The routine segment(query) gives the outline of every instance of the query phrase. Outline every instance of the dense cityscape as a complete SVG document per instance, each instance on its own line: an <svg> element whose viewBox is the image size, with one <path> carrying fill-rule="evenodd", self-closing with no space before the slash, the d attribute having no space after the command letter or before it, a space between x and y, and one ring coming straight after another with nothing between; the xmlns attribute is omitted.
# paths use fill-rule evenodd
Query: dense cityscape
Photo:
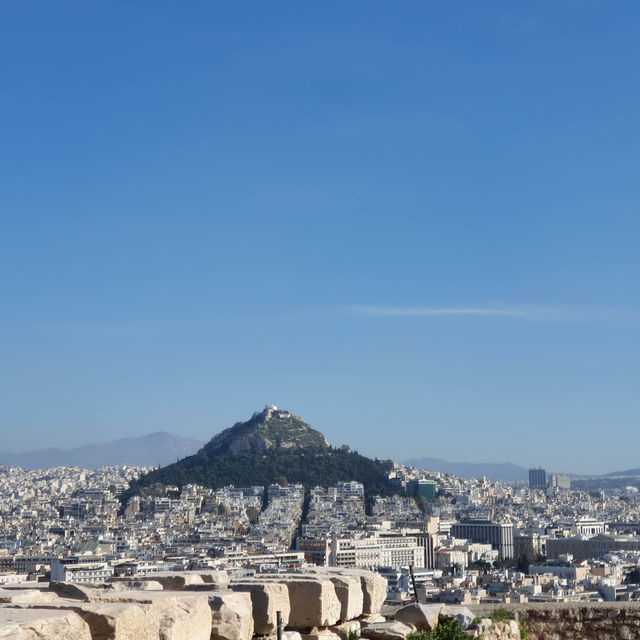
<svg viewBox="0 0 640 640"><path fill-rule="evenodd" d="M306 497L302 485L207 488L200 486L167 487L163 496L131 498L123 510L119 497L131 481L150 469L138 467L119 467L94 470L61 467L38 471L0 467L0 585L35 579L96 583L117 575L144 575L167 570L222 569L240 577L252 572L284 572L310 565L376 570L388 580L387 603L394 604L411 601L415 596L410 574L412 570L419 600L471 604L640 599L640 506L637 488L599 492L571 491L569 478L555 475L547 480L543 470L530 470L530 484L493 482L425 471L388 462L388 480L398 493L388 497L374 497L367 506L363 484L351 480L333 486L313 488Z"/></svg>

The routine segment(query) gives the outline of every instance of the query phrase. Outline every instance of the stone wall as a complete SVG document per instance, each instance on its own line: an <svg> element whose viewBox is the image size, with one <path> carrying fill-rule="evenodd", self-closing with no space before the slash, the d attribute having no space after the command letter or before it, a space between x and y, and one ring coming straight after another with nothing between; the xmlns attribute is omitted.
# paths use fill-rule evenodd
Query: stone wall
<svg viewBox="0 0 640 640"><path fill-rule="evenodd" d="M274 640L277 632L277 612L281 614L285 640L346 640L353 633L369 640L402 640L413 630L431 631L440 622L456 619L470 636L487 640L520 640L519 621L523 623L528 640L640 640L640 603L583 603L504 605L514 619L491 623L488 607L467 607L436 604L411 604L382 616L381 609L386 591L386 580L375 572L317 568L302 573L265 575L230 583L226 572L179 572L132 579L114 579L107 584L87 586L65 583L24 583L7 585L0 590L0 640L253 640Z"/></svg>
<svg viewBox="0 0 640 640"><path fill-rule="evenodd" d="M360 634L362 625L380 621L380 609L386 594L386 580L376 573L363 571L336 571L318 569L307 573L265 575L230 583L226 572L176 572L131 578L113 579L102 585L82 585L67 583L21 583L0 588L0 640L251 640L255 635L269 640L277 634L277 613L281 614L286 640L345 640L350 632Z"/></svg>
<svg viewBox="0 0 640 640"><path fill-rule="evenodd" d="M532 603L521 605L505 606L509 609L513 609L524 625L527 632L527 640L625 640L640 639L640 603L630 602L603 602L601 603L574 603L540 604Z"/></svg>

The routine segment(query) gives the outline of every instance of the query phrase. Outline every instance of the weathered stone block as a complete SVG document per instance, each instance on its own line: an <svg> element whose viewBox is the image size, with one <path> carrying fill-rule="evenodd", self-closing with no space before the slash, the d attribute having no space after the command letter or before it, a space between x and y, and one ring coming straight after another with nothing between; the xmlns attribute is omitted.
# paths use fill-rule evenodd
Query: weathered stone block
<svg viewBox="0 0 640 640"><path fill-rule="evenodd" d="M75 610L88 625L91 630L91 637L95 639L122 640L154 640L158 638L158 630L149 625L143 607L133 604L125 603L121 604L115 603L78 603L73 605Z"/></svg>
<svg viewBox="0 0 640 640"><path fill-rule="evenodd" d="M362 627L361 633L363 638L367 638L371 640L403 640L407 635L415 630L414 626L405 624L397 621L392 621L388 622L383 622L373 623Z"/></svg>
<svg viewBox="0 0 640 640"><path fill-rule="evenodd" d="M289 597L291 608L289 619L289 626L298 629L309 629L315 627L326 627L337 623L340 618L341 604L336 594L335 587L331 581L318 576L314 579L303 579L299 580L287 579L285 583L289 591Z"/></svg>
<svg viewBox="0 0 640 640"><path fill-rule="evenodd" d="M92 638L103 640L158 640L158 628L150 624L143 607L130 603L106 603L84 602L78 600L66 599L60 599L54 603L21 605L27 610L38 614L53 610L62 613L73 612L82 618L90 630ZM47 636L42 636L47 640Z"/></svg>
<svg viewBox="0 0 640 640"><path fill-rule="evenodd" d="M332 626L331 625L330 630L339 636L342 640L346 640L351 635L356 637L360 637L361 631L361 622L358 620L348 620Z"/></svg>
<svg viewBox="0 0 640 640"><path fill-rule="evenodd" d="M128 580L126 581L120 581L109 583L114 590L131 590L154 591L163 591L163 585L156 581L152 580Z"/></svg>
<svg viewBox="0 0 640 640"><path fill-rule="evenodd" d="M328 574L327 578L333 583L336 593L341 605L340 615L339 619L343 621L353 620L359 617L363 614L364 604L364 594L359 576L351 576L347 575L343 576L333 575Z"/></svg>
<svg viewBox="0 0 640 640"><path fill-rule="evenodd" d="M329 629L313 629L310 633L302 634L301 635L302 640L341 640L339 636L335 633Z"/></svg>
<svg viewBox="0 0 640 640"><path fill-rule="evenodd" d="M223 570L211 570L204 572L200 572L200 575L204 583L210 585L214 585L216 589L220 590L228 588L229 584L229 577L227 572Z"/></svg>
<svg viewBox="0 0 640 640"><path fill-rule="evenodd" d="M387 595L387 579L375 572L357 569L347 569L328 567L313 567L306 570L312 574L321 574L325 576L331 575L343 577L350 576L356 576L361 582L361 587L363 594L363 614L378 614Z"/></svg>
<svg viewBox="0 0 640 640"><path fill-rule="evenodd" d="M42 610L1 607L0 612L0 640L92 640L90 629L86 622L74 612L62 610Z"/></svg>
<svg viewBox="0 0 640 640"><path fill-rule="evenodd" d="M168 571L151 574L148 576L136 576L136 580L148 580L157 582L161 584L165 590L179 590L183 589L187 586L204 584L204 580L199 572L176 572Z"/></svg>
<svg viewBox="0 0 640 640"><path fill-rule="evenodd" d="M472 611L465 606L455 605L449 605L445 604L440 611L439 616L439 621L448 621L457 620L462 629L467 629L471 624L475 617Z"/></svg>
<svg viewBox="0 0 640 640"><path fill-rule="evenodd" d="M209 603L212 613L212 621L211 640L251 640L254 630L252 603L250 593L236 592L212 593L208 595Z"/></svg>
<svg viewBox="0 0 640 640"><path fill-rule="evenodd" d="M113 590L91 594L92 602L109 603L130 603L143 607L147 625L150 630L157 630L158 637L162 640L209 640L212 626L212 616L207 595L201 594L171 591L119 591ZM132 636L132 640L137 640L137 636Z"/></svg>
<svg viewBox="0 0 640 640"><path fill-rule="evenodd" d="M0 589L0 604L24 604L37 602L38 603L52 602L58 599L57 594L52 592L35 590L36 589L22 590L10 590Z"/></svg>
<svg viewBox="0 0 640 640"><path fill-rule="evenodd" d="M413 625L417 630L432 631L439 621L439 615L443 605L439 604L410 604L398 610L393 617L396 620L403 623Z"/></svg>
<svg viewBox="0 0 640 640"><path fill-rule="evenodd" d="M249 592L251 596L255 634L268 635L276 631L276 612L281 611L283 625L286 626L289 620L291 608L288 589L285 584L267 581L261 582L242 582L231 585L234 592Z"/></svg>

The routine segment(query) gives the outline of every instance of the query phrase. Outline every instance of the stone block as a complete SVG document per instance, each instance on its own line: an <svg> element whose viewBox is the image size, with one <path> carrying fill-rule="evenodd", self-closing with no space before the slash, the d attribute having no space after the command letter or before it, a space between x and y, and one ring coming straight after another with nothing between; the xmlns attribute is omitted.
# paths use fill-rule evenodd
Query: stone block
<svg viewBox="0 0 640 640"><path fill-rule="evenodd" d="M74 611L86 622L91 631L91 637L95 639L122 640L156 640L159 632L149 624L144 608L134 604L125 603L121 604L115 603L78 603L73 604Z"/></svg>
<svg viewBox="0 0 640 640"><path fill-rule="evenodd" d="M40 614L49 611L56 611L60 613L72 612L78 615L88 626L91 632L91 638L103 640L158 640L158 628L150 624L143 607L129 603L106 603L84 602L77 600L60 598L57 602L46 604L32 604L22 605L26 610ZM42 637L49 640L47 636Z"/></svg>
<svg viewBox="0 0 640 640"><path fill-rule="evenodd" d="M157 582L161 584L165 590L180 590L191 585L199 585L204 584L204 580L199 572L179 572L168 571L150 574L147 576L135 576L135 579L141 581L148 580Z"/></svg>
<svg viewBox="0 0 640 640"><path fill-rule="evenodd" d="M40 591L35 589L15 590L10 590L0 589L0 604L24 604L36 602L39 603L52 602L58 599L57 593L46 591Z"/></svg>
<svg viewBox="0 0 640 640"><path fill-rule="evenodd" d="M439 616L439 621L446 621L457 620L463 630L468 628L471 624L475 617L474 613L471 610L464 606L456 605L449 605L445 604L440 611Z"/></svg>
<svg viewBox="0 0 640 640"><path fill-rule="evenodd" d="M0 607L0 640L92 640L90 629L86 622L74 612L62 610L43 610Z"/></svg>
<svg viewBox="0 0 640 640"><path fill-rule="evenodd" d="M305 571L312 574L321 574L325 576L334 575L343 577L348 576L356 576L361 582L361 587L363 594L363 614L379 614L383 603L387 595L387 579L375 572L357 569L348 569L328 567L311 567Z"/></svg>
<svg viewBox="0 0 640 640"><path fill-rule="evenodd" d="M301 634L302 640L341 640L339 635L338 635L329 629L313 629L310 633L306 633Z"/></svg>
<svg viewBox="0 0 640 640"><path fill-rule="evenodd" d="M351 635L355 637L360 637L361 633L361 622L358 620L348 620L332 626L331 625L330 630L339 636L342 640L346 640Z"/></svg>
<svg viewBox="0 0 640 640"><path fill-rule="evenodd" d="M372 624L378 622L385 622L388 620L381 614L364 614L360 619L362 625Z"/></svg>
<svg viewBox="0 0 640 640"><path fill-rule="evenodd" d="M403 607L396 612L393 617L396 620L405 624L413 625L416 629L431 632L435 627L439 620L439 615L443 605L439 604L410 604Z"/></svg>
<svg viewBox="0 0 640 640"><path fill-rule="evenodd" d="M326 627L337 623L340 618L341 604L336 594L335 587L331 581L318 576L313 579L288 579L284 581L289 591L289 597L291 609L289 616L289 626L298 629L310 629L314 627Z"/></svg>
<svg viewBox="0 0 640 640"><path fill-rule="evenodd" d="M382 605L387 596L387 579L378 574L373 572L363 572L360 576L363 593L363 613L370 614L375 614L380 613Z"/></svg>
<svg viewBox="0 0 640 640"><path fill-rule="evenodd" d="M208 585L214 585L217 590L226 589L229 585L229 577L227 572L223 570L210 570L212 571L200 572L200 575L204 583Z"/></svg>
<svg viewBox="0 0 640 640"><path fill-rule="evenodd" d="M92 602L105 603L122 603L133 604L143 608L147 626L150 631L155 630L160 640L210 640L212 624L212 615L207 594L188 593L181 591L141 591L137 590L125 591L112 590L92 594ZM132 636L132 640L137 640L137 636Z"/></svg>
<svg viewBox="0 0 640 640"><path fill-rule="evenodd" d="M44 605L28 604L29 608L46 608L66 609L76 612L91 628L93 638L116 640L210 640L211 630L211 609L206 595L164 591L145 591L95 590L90 594L91 602L84 602L79 600L63 599Z"/></svg>
<svg viewBox="0 0 640 640"><path fill-rule="evenodd" d="M398 621L391 621L389 622L379 622L370 624L362 627L361 633L361 637L371 640L404 640L407 635L415 630L414 625L408 625Z"/></svg>
<svg viewBox="0 0 640 640"><path fill-rule="evenodd" d="M277 630L276 612L280 611L282 615L282 620L284 627L288 624L291 608L288 587L282 583L270 582L249 581L232 584L232 590L236 592L249 592L251 597L255 633L259 635L269 635Z"/></svg>
<svg viewBox="0 0 640 640"><path fill-rule="evenodd" d="M88 602L91 600L90 595L96 591L96 589L68 582L51 582L49 585L49 590L61 598L65 598Z"/></svg>
<svg viewBox="0 0 640 640"><path fill-rule="evenodd" d="M338 600L340 601L341 607L339 619L343 621L353 620L360 617L363 613L364 607L364 595L360 577L347 575L343 576L329 574L327 577L333 583Z"/></svg>
<svg viewBox="0 0 640 640"><path fill-rule="evenodd" d="M251 640L254 630L252 603L250 593L228 591L220 593L209 593L208 598L212 614L212 621L211 640Z"/></svg>

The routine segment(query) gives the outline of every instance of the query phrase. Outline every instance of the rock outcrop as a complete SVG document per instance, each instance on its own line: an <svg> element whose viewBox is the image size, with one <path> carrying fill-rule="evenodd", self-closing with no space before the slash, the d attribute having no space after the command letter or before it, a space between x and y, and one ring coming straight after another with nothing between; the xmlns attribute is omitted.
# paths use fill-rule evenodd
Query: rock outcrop
<svg viewBox="0 0 640 640"><path fill-rule="evenodd" d="M271 406L267 406L262 412L256 412L247 422L239 422L217 434L200 450L208 455L234 454L244 451L261 451L275 447L289 449L311 447L328 448L329 444L325 437L306 423L299 417Z"/></svg>

